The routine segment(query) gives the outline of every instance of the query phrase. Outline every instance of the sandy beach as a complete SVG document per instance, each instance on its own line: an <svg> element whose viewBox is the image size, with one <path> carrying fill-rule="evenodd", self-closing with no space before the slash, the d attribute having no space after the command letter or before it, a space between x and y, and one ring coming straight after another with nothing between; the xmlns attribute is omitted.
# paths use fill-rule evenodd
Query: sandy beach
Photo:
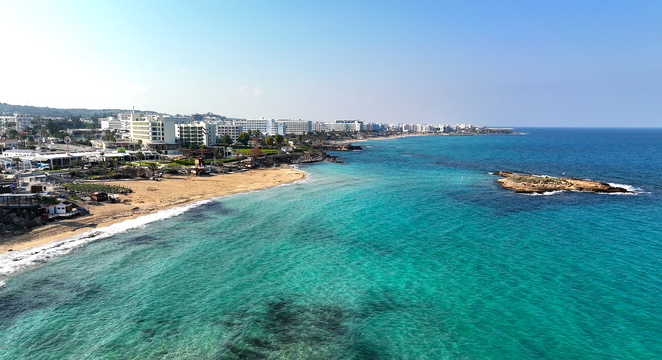
<svg viewBox="0 0 662 360"><path fill-rule="evenodd" d="M91 229L104 227L115 223L134 218L165 209L204 199L272 187L282 184L304 179L305 173L284 166L277 168L263 169L222 175L193 177L178 175L166 175L161 181L145 180L133 180L113 182L132 189L132 193L125 195L119 195L120 203L104 203L86 206L92 215L80 216L70 219L57 221L35 229L25 234L17 236L0 238L0 254L5 253L10 249L15 250L31 247L72 236Z"/></svg>

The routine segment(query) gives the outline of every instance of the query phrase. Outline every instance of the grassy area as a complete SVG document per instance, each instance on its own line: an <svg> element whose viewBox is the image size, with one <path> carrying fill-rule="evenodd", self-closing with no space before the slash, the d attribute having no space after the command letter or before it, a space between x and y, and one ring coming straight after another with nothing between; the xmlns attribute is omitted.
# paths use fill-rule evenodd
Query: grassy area
<svg viewBox="0 0 662 360"><path fill-rule="evenodd" d="M60 201L58 199L51 197L45 196L43 196L39 198L40 200L40 204L49 205L58 204Z"/></svg>
<svg viewBox="0 0 662 360"><path fill-rule="evenodd" d="M249 152L253 149L246 148L248 149L233 149L234 152L236 152L240 153L245 156L248 156ZM278 150L270 149L261 149L262 154L273 154L278 152Z"/></svg>
<svg viewBox="0 0 662 360"><path fill-rule="evenodd" d="M84 192L90 192L99 191L108 193L127 192L131 192L131 189L125 187L113 185L93 184L64 184L67 190L79 191Z"/></svg>

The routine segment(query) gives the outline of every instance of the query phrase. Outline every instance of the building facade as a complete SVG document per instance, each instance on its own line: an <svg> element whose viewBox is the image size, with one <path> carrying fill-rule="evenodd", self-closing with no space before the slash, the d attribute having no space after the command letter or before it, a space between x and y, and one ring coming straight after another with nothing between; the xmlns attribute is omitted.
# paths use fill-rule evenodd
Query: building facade
<svg viewBox="0 0 662 360"><path fill-rule="evenodd" d="M183 147L187 147L191 145L195 145L199 146L203 145L208 146L216 145L216 138L217 132L216 125L202 122L195 122L197 123L181 124L175 124L175 135L179 144Z"/></svg>
<svg viewBox="0 0 662 360"><path fill-rule="evenodd" d="M0 116L0 125L4 125L8 123L15 123L15 130L19 132L25 131L29 128L34 117L15 113L14 115L8 116Z"/></svg>

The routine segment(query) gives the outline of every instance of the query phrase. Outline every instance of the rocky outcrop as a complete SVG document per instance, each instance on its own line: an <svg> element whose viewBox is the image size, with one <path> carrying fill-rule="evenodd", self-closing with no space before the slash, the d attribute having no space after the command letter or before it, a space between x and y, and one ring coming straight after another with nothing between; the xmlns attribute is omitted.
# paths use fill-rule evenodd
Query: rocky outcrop
<svg viewBox="0 0 662 360"><path fill-rule="evenodd" d="M321 145L313 145L312 147L317 150L326 151L351 151L362 150L362 148L363 147L350 144L325 144Z"/></svg>
<svg viewBox="0 0 662 360"><path fill-rule="evenodd" d="M337 163L343 163L335 156L329 155L322 151L317 152L297 152L286 154L277 154L271 155L258 159L254 164L268 166L286 164L297 164L319 162L327 161Z"/></svg>
<svg viewBox="0 0 662 360"><path fill-rule="evenodd" d="M36 213L28 210L18 209L0 209L0 238L24 233L33 228L42 225Z"/></svg>
<svg viewBox="0 0 662 360"><path fill-rule="evenodd" d="M530 175L518 174L507 172L495 172L492 174L501 176L504 178L496 180L503 188L513 190L518 193L542 193L554 191L579 191L601 193L633 193L623 188L614 187L606 183L593 181L568 178L543 177Z"/></svg>

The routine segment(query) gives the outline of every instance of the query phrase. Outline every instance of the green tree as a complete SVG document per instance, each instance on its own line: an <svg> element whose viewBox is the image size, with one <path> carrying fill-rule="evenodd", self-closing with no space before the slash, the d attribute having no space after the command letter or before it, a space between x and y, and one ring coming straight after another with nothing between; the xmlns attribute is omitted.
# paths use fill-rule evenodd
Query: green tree
<svg viewBox="0 0 662 360"><path fill-rule="evenodd" d="M279 146L283 143L284 139L284 137L282 135L278 134L276 135L275 135L274 139L277 145L278 146Z"/></svg>
<svg viewBox="0 0 662 360"><path fill-rule="evenodd" d="M154 162L152 162L148 164L147 168L154 174L155 174L157 169L158 169L158 165Z"/></svg>
<svg viewBox="0 0 662 360"><path fill-rule="evenodd" d="M274 138L269 136L264 139L264 140L267 146L273 146L275 142L274 143Z"/></svg>
<svg viewBox="0 0 662 360"><path fill-rule="evenodd" d="M136 159L138 159L139 163L140 168L141 166L141 161L144 157L144 154L140 151L138 151L135 155Z"/></svg>
<svg viewBox="0 0 662 360"><path fill-rule="evenodd" d="M104 130L105 136L105 140L110 141L116 141L116 138L114 132L111 130Z"/></svg>
<svg viewBox="0 0 662 360"><path fill-rule="evenodd" d="M232 140L229 134L224 134L220 139L220 143L228 145L232 143Z"/></svg>
<svg viewBox="0 0 662 360"><path fill-rule="evenodd" d="M77 129L81 127L82 125L81 117L79 116L75 116L71 118L72 122L72 126Z"/></svg>
<svg viewBox="0 0 662 360"><path fill-rule="evenodd" d="M49 133L52 137L55 133L55 124L52 119L49 119L47 123L47 128L49 132Z"/></svg>
<svg viewBox="0 0 662 360"><path fill-rule="evenodd" d="M250 137L249 133L245 132L241 132L239 136L239 142L243 144L245 146L247 145L250 139Z"/></svg>
<svg viewBox="0 0 662 360"><path fill-rule="evenodd" d="M8 130L7 133L8 138L15 139L17 137L18 133L16 130L12 129L10 130Z"/></svg>
<svg viewBox="0 0 662 360"><path fill-rule="evenodd" d="M80 167L82 169L84 167L85 163L84 161L77 159L79 160L74 160L70 162L70 166L75 167Z"/></svg>

